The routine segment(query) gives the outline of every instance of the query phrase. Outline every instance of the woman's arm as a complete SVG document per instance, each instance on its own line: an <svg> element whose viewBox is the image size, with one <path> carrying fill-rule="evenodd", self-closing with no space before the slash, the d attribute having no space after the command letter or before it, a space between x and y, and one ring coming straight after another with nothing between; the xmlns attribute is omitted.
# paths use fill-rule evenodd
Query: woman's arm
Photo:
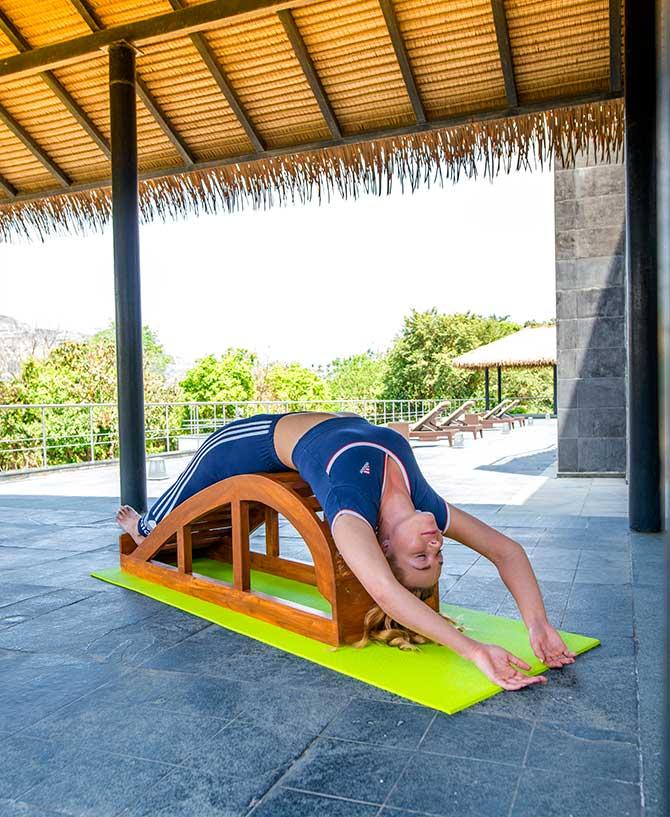
<svg viewBox="0 0 670 817"><path fill-rule="evenodd" d="M343 513L334 523L332 533L337 547L345 561L369 594L384 612L400 624L438 643L445 645L461 656L472 661L495 683L507 689L516 689L535 683L542 683L547 680L541 676L529 677L520 673L518 668L530 669L526 663L499 647L478 642L460 632L435 611L400 584L393 574L370 526L363 519Z"/></svg>
<svg viewBox="0 0 670 817"><path fill-rule="evenodd" d="M466 545L487 558L496 566L503 582L513 595L528 631L534 652L548 666L557 667L574 661L575 655L569 651L560 637L548 620L538 583L527 556L520 544L462 510L450 505L450 524L447 532L448 536Z"/></svg>

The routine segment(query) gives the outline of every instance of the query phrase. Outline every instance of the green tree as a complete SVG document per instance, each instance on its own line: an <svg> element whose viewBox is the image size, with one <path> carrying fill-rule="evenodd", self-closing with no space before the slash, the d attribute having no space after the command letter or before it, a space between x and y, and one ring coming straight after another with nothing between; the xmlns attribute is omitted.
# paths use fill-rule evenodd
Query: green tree
<svg viewBox="0 0 670 817"><path fill-rule="evenodd" d="M386 363L385 357L368 351L364 353L352 355L346 358L338 358L332 361L327 368L326 376L327 392L330 399L376 399L380 394L382 389Z"/></svg>
<svg viewBox="0 0 670 817"><path fill-rule="evenodd" d="M164 376L167 366L174 362L172 357L168 354L159 339L157 332L147 325L143 325L142 332L144 364L145 369ZM90 338L90 343L115 344L116 338L115 322L111 322L107 328L96 333Z"/></svg>
<svg viewBox="0 0 670 817"><path fill-rule="evenodd" d="M257 357L246 349L230 347L219 359L212 355L201 358L186 374L180 385L185 399L190 401L205 402L232 402L256 399L256 388L254 372Z"/></svg>
<svg viewBox="0 0 670 817"><path fill-rule="evenodd" d="M43 461L42 438L42 417L45 424L47 440L47 465L89 460L92 453L96 460L118 456L116 399L117 393L115 344L111 339L102 337L84 342L65 342L55 349L44 359L31 358L24 363L20 375L0 390L0 400L16 403L50 405L43 412L39 409L30 409L14 412L3 412L0 416L0 438L22 441L21 445L0 445L0 466L10 468L41 465ZM150 404L175 401L179 397L176 388L166 385L163 376L152 369L149 361L145 361L144 377L147 427L160 428L165 421L164 408ZM161 434L160 442L148 439L148 450L162 450L164 438ZM99 406L89 411L88 406L60 407L51 404L112 404Z"/></svg>
<svg viewBox="0 0 670 817"><path fill-rule="evenodd" d="M481 376L476 372L455 367L450 363L452 358L522 328L519 324L509 321L507 317L490 316L486 317L470 313L439 314L435 308L424 312L413 311L405 319L403 328L388 355L382 395L387 399L439 399L447 397L468 397L476 390Z"/></svg>
<svg viewBox="0 0 670 817"><path fill-rule="evenodd" d="M306 368L298 363L286 364L276 363L270 366L264 377L266 393L269 399L276 400L301 402L324 399L326 395L326 386L318 373L311 369Z"/></svg>

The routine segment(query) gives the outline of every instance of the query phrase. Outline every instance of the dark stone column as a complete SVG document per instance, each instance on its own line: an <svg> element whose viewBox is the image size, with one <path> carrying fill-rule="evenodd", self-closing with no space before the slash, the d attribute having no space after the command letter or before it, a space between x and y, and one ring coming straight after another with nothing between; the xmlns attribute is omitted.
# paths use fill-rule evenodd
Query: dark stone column
<svg viewBox="0 0 670 817"><path fill-rule="evenodd" d="M555 185L558 447L558 476L609 475L623 476L626 471L626 357L624 259L624 168L622 163L595 165L580 157L574 169L555 168Z"/></svg>
<svg viewBox="0 0 670 817"><path fill-rule="evenodd" d="M638 531L659 531L661 522L658 390L658 328L656 194L656 108L655 7L651 0L626 0L625 72L626 134L626 187L628 320L629 404L629 513L631 529Z"/></svg>
<svg viewBox="0 0 670 817"><path fill-rule="evenodd" d="M121 495L121 503L130 505L142 513L147 507L144 417L144 393L142 355L142 332L140 286L138 182L135 71L135 52L128 44L120 43L110 47L109 61L111 146L112 152L112 201L116 318L116 339Z"/></svg>
<svg viewBox="0 0 670 817"><path fill-rule="evenodd" d="M667 618L670 607L670 356L670 15L667 4L659 1L657 5L659 10L657 35L658 51L657 125L658 241L659 354L660 359L659 410L660 415L661 459L662 522L664 532L665 560L665 603L663 611L664 631L664 679L663 716L664 722L663 777L658 814L667 814L670 807L670 623Z"/></svg>

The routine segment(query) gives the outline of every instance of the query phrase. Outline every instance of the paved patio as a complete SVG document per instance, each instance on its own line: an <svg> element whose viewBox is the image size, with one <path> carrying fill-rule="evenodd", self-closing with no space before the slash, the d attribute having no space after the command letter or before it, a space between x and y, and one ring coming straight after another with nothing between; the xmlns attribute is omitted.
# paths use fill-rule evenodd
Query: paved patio
<svg viewBox="0 0 670 817"><path fill-rule="evenodd" d="M663 560L661 536L628 532L624 480L555 479L555 421L540 421L509 434L497 431L455 450L443 443L419 445L415 451L426 476L448 499L523 543L535 568L552 621L559 626L599 637L603 645L561 671L551 670L549 685L501 695L449 718L126 591L89 578L90 571L116 563L116 469L110 466L0 481L0 769L0 814L5 817L53 817L59 815L182 817L253 815L257 817L398 817L419 813L447 817L593 817L662 816L660 776L662 673ZM451 602L510 616L516 615L513 601L490 564L456 542L446 545L442 597ZM287 552L303 553L299 542L283 527ZM149 491L156 496L170 483L152 482ZM176 474L184 462L169 460L170 475Z"/></svg>

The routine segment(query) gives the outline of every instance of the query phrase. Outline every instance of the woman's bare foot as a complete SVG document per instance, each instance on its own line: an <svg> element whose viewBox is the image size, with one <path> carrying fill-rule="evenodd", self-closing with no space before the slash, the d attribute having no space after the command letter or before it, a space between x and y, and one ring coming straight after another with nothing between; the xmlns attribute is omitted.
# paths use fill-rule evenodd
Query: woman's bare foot
<svg viewBox="0 0 670 817"><path fill-rule="evenodd" d="M120 527L133 538L134 541L139 545L144 541L145 537L139 533L138 527L138 523L140 516L130 505L122 505L119 509L116 515L116 520Z"/></svg>

